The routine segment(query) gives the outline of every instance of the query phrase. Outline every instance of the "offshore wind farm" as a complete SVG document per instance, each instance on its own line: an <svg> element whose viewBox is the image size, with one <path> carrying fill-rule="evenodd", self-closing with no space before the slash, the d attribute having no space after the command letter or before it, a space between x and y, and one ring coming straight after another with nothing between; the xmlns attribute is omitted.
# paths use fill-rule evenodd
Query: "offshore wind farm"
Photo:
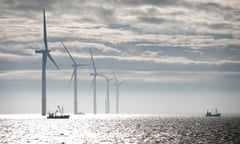
<svg viewBox="0 0 240 144"><path fill-rule="evenodd" d="M205 113L207 109L217 108L221 113L238 113L236 103L238 99L238 54L237 50L238 38L236 27L227 26L219 30L217 26L222 27L216 21L222 22L221 17L217 17L205 25L193 18L210 19L211 15L204 17L191 8L185 7L180 10L174 10L186 15L181 22L179 14L175 19L162 11L166 7L159 7L158 2L156 6L151 3L140 3L136 7L138 14L129 9L122 11L112 9L115 3L109 4L109 9L97 2L91 3L82 6L75 4L79 7L91 9L90 4L96 4L97 8L93 9L90 20L84 11L73 12L77 9L63 12L58 3L54 10L46 5L47 11L44 22L42 7L34 10L33 15L28 15L24 9L19 9L20 13L16 13L17 8L7 2L3 2L5 6L13 9L14 14L8 9L4 9L1 26L1 71L2 95L3 99L1 105L2 113L9 113L13 112L20 113L42 113L46 97L46 111L54 109L57 103L62 104L67 112L76 113L76 109L89 113L105 113L106 79L97 73L100 72L107 75L111 80L109 90L111 109L117 111L117 87L113 85L117 80L110 74L114 72L119 80L128 81L121 88L120 103L124 104L121 108L121 113L170 113L174 114ZM72 66L74 63L61 42L61 40L77 63L90 65L85 67L79 67L75 70ZM196 2L193 8L215 6ZM72 73L73 90L68 92L68 83ZM157 25L163 16L170 17L163 24ZM132 7L131 3L117 2L121 6ZM116 14L110 13L108 18L101 10L107 10ZM8 109L8 105L13 105L17 106L13 109ZM20 105L26 101L30 101L29 105ZM56 63L62 70L56 70ZM235 24L235 20L227 20L231 23ZM221 12L212 10L212 14ZM123 11L127 13L129 17L125 17ZM186 18L191 18L192 25ZM207 9L202 8L203 15ZM34 53L34 51L39 52L42 56ZM151 106L145 110L145 105ZM174 7L174 4L165 4ZM230 4L225 4L231 7L235 7ZM232 10L225 13L234 13ZM191 11L192 16L186 11ZM24 5L23 2L16 5ZM174 13L173 9L168 13ZM37 98L37 92L41 96ZM13 97L11 102L9 95ZM226 5L220 2L219 5ZM46 68L46 77L44 73ZM46 86L46 95L44 91Z"/></svg>
<svg viewBox="0 0 240 144"><path fill-rule="evenodd" d="M59 67L51 56L48 49L47 38L47 30L45 12L45 8L43 11L43 38L45 49L43 50L37 50L34 52L38 53L42 53L42 115L45 116L46 114L47 105L46 86L46 68L47 58L48 56L51 61L54 64L58 70L60 68ZM107 88L105 102L105 113L108 114L110 113L109 90L109 82L113 79L109 79L106 75L97 72L95 64L93 57L92 51L90 49L90 55L94 73L89 74L93 76L93 80L92 82L91 89L93 89L93 113L96 114L97 112L97 105L96 86L96 80L97 76L104 77L107 83ZM83 114L82 112L78 112L78 97L77 92L78 87L77 82L78 82L77 75L77 71L78 67L87 66L89 66L89 64L78 64L72 56L67 48L64 44L62 40L60 40L61 43L63 47L66 51L72 61L73 72L71 77L70 84L71 84L73 78L74 80L74 90L73 113L76 114ZM118 82L118 81L115 75L114 76L116 88L116 113L119 113L119 86L124 82Z"/></svg>
<svg viewBox="0 0 240 144"><path fill-rule="evenodd" d="M117 1L113 0L107 1L87 1L83 0L69 1L28 1L2 0L0 8L0 143L239 143L240 89L240 62L239 11L239 0L226 1L220 0L215 1L185 0L168 1L160 0L153 1L143 0Z"/></svg>

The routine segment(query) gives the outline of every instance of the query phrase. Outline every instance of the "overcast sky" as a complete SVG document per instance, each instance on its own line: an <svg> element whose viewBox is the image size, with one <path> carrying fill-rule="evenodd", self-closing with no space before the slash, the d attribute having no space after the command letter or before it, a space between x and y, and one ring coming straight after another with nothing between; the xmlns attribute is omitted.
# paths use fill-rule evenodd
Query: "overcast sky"
<svg viewBox="0 0 240 144"><path fill-rule="evenodd" d="M51 54L61 69L57 71L49 60L47 66L47 92L48 110L54 110L57 104L65 105L67 113L73 111L72 101L73 97L72 85L68 87L72 72L71 61L58 40L62 40L78 63L91 63L88 49L92 49L98 72L106 73L110 78L114 72L122 80L127 80L120 90L120 112L125 113L173 114L186 113L200 113L204 114L207 109L212 109L216 107L223 113L240 113L240 0L234 0L124 0L97 0L93 1L81 0L67 1L49 0L0 0L0 113L40 113L41 107L41 55L35 54L35 50L44 48L43 37L43 21L42 10L46 8L48 44ZM92 78L89 73L93 71L91 66L78 70L79 92L79 110L92 113L92 94L89 90ZM104 112L105 82L103 78L98 78L97 88L98 108L99 113ZM115 87L111 84L111 111L115 113Z"/></svg>

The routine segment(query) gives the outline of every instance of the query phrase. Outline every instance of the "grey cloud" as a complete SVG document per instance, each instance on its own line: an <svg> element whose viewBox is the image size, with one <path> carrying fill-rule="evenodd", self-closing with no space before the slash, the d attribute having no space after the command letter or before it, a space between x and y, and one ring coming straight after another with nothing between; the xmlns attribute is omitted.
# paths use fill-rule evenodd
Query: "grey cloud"
<svg viewBox="0 0 240 144"><path fill-rule="evenodd" d="M7 6L9 8L17 10L21 10L25 11L32 10L39 10L40 7L40 9L47 8L45 7L51 8L52 6L56 1L54 0L48 1L50 0L30 0L32 1L24 0L3 0L3 4Z"/></svg>
<svg viewBox="0 0 240 144"><path fill-rule="evenodd" d="M231 40L234 36L230 32L237 23L234 21L220 22L216 23L211 22L201 23L192 21L190 25L184 18L187 14L188 10L194 12L198 10L206 11L212 14L217 13L225 15L225 11L228 10L228 14L235 14L235 9L223 6L217 3L206 3L168 0L112 1L105 3L101 1L76 1L72 2L40 1L34 1L28 2L23 0L21 1L4 1L4 5L0 6L3 11L1 15L6 16L24 17L24 19L18 21L26 26L17 28L22 30L18 34L7 31L0 31L8 36L6 37L0 37L1 43L5 47L0 47L0 53L4 54L6 53L15 54L21 56L34 56L26 51L21 51L22 49L33 50L42 47L42 6L47 8L48 37L50 49L55 50L58 52L55 56L58 61L63 61L63 67L67 67L68 63L67 61L68 57L64 55L64 51L59 43L59 38L69 44L79 42L74 45L69 45L69 47L74 53L79 54L78 60L87 62L86 58L81 58L80 54L87 54L90 48L93 50L102 68L109 69L124 69L143 70L147 69L156 70L192 70L196 69L201 70L227 70L226 68L233 70L239 70L235 68L238 64L234 63L239 55L239 51L233 48L240 45L216 44L218 39ZM33 60L29 65L19 62L7 61L1 59L1 69L8 69L23 64L22 68L37 69L36 63L40 64L37 60ZM175 64L163 62L156 63L153 58L164 57L182 57L194 63L186 65L180 62ZM119 21L117 13L125 10L125 16L131 16L137 20L132 20ZM218 65L199 64L198 61L208 62L215 61L225 61L229 61ZM173 9L179 7L182 9L187 9L187 11L176 11L163 12L169 8ZM134 57L141 56L143 60L139 61L132 59L126 59L125 57ZM104 51L100 48L108 48L113 51ZM143 11L139 6L149 6ZM192 46L199 46L198 53ZM33 22L29 24L25 19L31 19ZM153 46L139 46L142 44L149 44ZM176 19L175 16L179 17L183 16L183 19ZM144 62L144 57L151 58ZM6 24L0 23L3 29ZM157 11L160 7L164 11ZM205 30L199 34L201 29ZM223 8L223 12L219 11ZM15 30L16 26L11 30ZM104 66L107 62L108 66ZM5 49L12 47L12 49ZM222 30L225 30L223 34ZM230 63L232 59L233 63Z"/></svg>
<svg viewBox="0 0 240 144"><path fill-rule="evenodd" d="M203 11L207 13L212 13L216 15L214 16L220 16L224 18L222 19L229 20L235 20L236 18L240 13L238 6L236 4L234 7L226 6L216 2L189 2L183 1L182 0L181 5L189 9L192 9L198 11Z"/></svg>
<svg viewBox="0 0 240 144"><path fill-rule="evenodd" d="M137 6L142 5L152 5L165 6L169 6L176 5L182 0L115 0L115 2L125 5Z"/></svg>
<svg viewBox="0 0 240 144"><path fill-rule="evenodd" d="M233 8L225 6L223 6L220 4L212 2L208 2L206 3L197 3L196 6L198 10L213 11L222 11L220 10L228 11L232 11L233 9Z"/></svg>
<svg viewBox="0 0 240 144"><path fill-rule="evenodd" d="M151 17L139 17L139 21L141 22L150 23L158 24L167 23L175 22L172 20L167 19L163 18Z"/></svg>
<svg viewBox="0 0 240 144"><path fill-rule="evenodd" d="M142 31L142 30L138 28L133 25L127 24L120 24L114 23L116 24L110 24L107 26L111 29L118 29L130 31L138 33L141 33Z"/></svg>
<svg viewBox="0 0 240 144"><path fill-rule="evenodd" d="M215 23L217 24L213 24L207 25L212 29L232 29L233 26L231 24L219 23Z"/></svg>

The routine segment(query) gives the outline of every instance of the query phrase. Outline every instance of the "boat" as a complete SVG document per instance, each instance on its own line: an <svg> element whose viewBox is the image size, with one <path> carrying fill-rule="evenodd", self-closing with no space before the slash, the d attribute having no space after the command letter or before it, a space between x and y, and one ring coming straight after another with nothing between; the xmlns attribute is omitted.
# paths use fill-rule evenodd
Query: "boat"
<svg viewBox="0 0 240 144"><path fill-rule="evenodd" d="M61 110L60 106L58 106L58 110L55 111L55 113L51 112L50 111L47 117L47 119L69 119L70 115L63 114L63 106Z"/></svg>
<svg viewBox="0 0 240 144"><path fill-rule="evenodd" d="M85 113L83 112L77 112L76 115L85 115Z"/></svg>
<svg viewBox="0 0 240 144"><path fill-rule="evenodd" d="M218 114L217 109L215 109L215 113L209 112L207 109L207 112L205 116L208 117L220 117L221 115L221 113L219 113Z"/></svg>

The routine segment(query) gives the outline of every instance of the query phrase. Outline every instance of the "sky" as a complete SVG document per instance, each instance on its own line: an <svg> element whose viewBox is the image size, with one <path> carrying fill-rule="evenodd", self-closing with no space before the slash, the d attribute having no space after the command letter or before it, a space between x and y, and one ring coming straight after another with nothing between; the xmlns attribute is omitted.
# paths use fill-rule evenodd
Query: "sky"
<svg viewBox="0 0 240 144"><path fill-rule="evenodd" d="M73 113L73 84L69 84L72 73L72 62L60 42L61 39L79 64L91 64L89 48L93 53L97 70L112 78L114 73L120 81L126 81L120 88L120 113L129 114L200 114L204 115L207 109L211 110L217 107L220 112L228 114L240 114L240 0L110 0L75 0L71 1L65 0L61 1L55 0L0 0L0 114L29 113L41 113L41 55L35 54L35 50L43 49L43 9L46 9L48 44L52 56L61 69L57 71L53 65L48 59L47 68L47 111L54 111L57 105L63 105L66 112ZM93 108L93 95L90 88L92 79L91 72L93 72L92 66L78 68L78 90L79 106L77 110L92 114ZM104 101L106 93L106 82L103 78L97 77L97 113L104 113ZM111 81L110 88L111 113L116 113L116 89Z"/></svg>

